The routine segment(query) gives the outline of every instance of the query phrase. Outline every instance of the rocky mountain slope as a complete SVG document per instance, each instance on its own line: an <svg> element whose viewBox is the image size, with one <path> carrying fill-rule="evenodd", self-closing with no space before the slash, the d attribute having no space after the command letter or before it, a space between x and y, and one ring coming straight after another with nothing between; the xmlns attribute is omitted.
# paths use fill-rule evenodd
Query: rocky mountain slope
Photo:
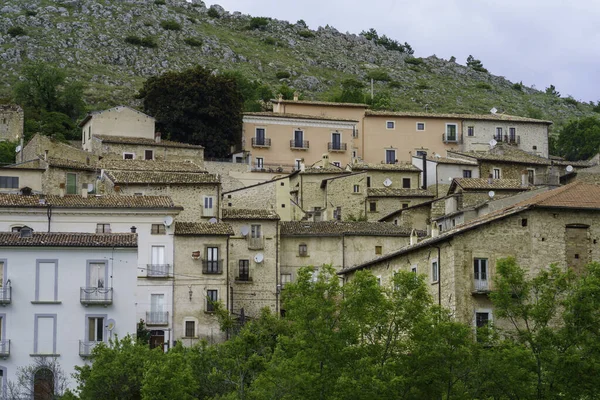
<svg viewBox="0 0 600 400"><path fill-rule="evenodd" d="M444 112L486 112L493 107L511 114L551 119L560 124L568 119L592 113L592 106L569 99L559 98L531 88L520 86L503 78L436 57L415 58L403 53L388 50L359 35L340 32L329 26L310 31L304 24L276 20L256 21L251 16L228 12L218 5L210 9L201 1L165 0L4 0L0 6L0 96L10 96L10 85L18 79L21 66L28 60L42 60L56 64L67 71L72 78L82 80L86 85L86 101L95 109L122 103L135 105L134 95L147 77L170 70L179 70L198 64L220 71L238 70L251 79L259 79L275 88L284 83L301 92L305 99L329 99L345 78L355 78L368 84L370 75L378 78L374 85L375 94L389 94L389 108L402 110ZM356 27L359 31L370 27Z"/></svg>

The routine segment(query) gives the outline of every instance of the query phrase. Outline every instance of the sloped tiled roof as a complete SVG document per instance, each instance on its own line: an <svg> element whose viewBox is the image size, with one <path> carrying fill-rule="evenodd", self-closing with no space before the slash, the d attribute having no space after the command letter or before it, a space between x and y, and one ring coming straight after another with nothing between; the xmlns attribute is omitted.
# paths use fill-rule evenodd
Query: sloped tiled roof
<svg viewBox="0 0 600 400"><path fill-rule="evenodd" d="M390 213L383 217L378 220L379 222L383 222L388 219L395 216L400 214L405 211L410 210L408 211L421 207L426 207L431 208L433 203L437 201L444 201L445 197L433 199L426 201L404 208L399 209Z"/></svg>
<svg viewBox="0 0 600 400"><path fill-rule="evenodd" d="M262 117L281 118L296 119L317 120L334 121L351 122L358 123L357 120L341 118L334 117L318 116L300 114L288 113L264 112L246 112L243 116L253 116Z"/></svg>
<svg viewBox="0 0 600 400"><path fill-rule="evenodd" d="M292 104L297 104L301 105L303 104L308 105L327 106L348 107L367 108L368 106L367 104L357 103L350 103L328 102L324 101L302 100L282 100L275 99L271 100L273 103Z"/></svg>
<svg viewBox="0 0 600 400"><path fill-rule="evenodd" d="M144 145L148 146L167 147L187 148L194 149L203 149L204 147L200 145L195 145L184 143L166 140L161 140L160 142L156 142L154 139L144 138L129 137L121 136L99 135L94 135L92 136L101 140L106 143L123 144Z"/></svg>
<svg viewBox="0 0 600 400"><path fill-rule="evenodd" d="M96 169L95 165L77 161L75 160L59 158L52 157L48 157L46 161L51 167L60 168L70 169L91 171L95 171Z"/></svg>
<svg viewBox="0 0 600 400"><path fill-rule="evenodd" d="M67 195L63 197L52 195L34 195L30 196L13 194L0 194L0 207L46 207L50 204L52 207L67 208L127 208L160 209L167 208L174 209L176 208L171 198L167 196L131 196L121 195L99 196L89 195L86 199L78 195Z"/></svg>
<svg viewBox="0 0 600 400"><path fill-rule="evenodd" d="M410 236L411 229L393 224L389 223L375 222L366 222L362 221L356 222L328 221L314 222L293 221L281 222L281 236L338 236L342 235L361 236ZM424 236L425 232L417 232L420 236Z"/></svg>
<svg viewBox="0 0 600 400"><path fill-rule="evenodd" d="M353 171L368 170L394 171L419 172L421 172L421 169L409 163L397 163L393 164L379 163L355 163L350 165Z"/></svg>
<svg viewBox="0 0 600 400"><path fill-rule="evenodd" d="M116 160L104 159L98 162L98 167L103 169L135 171L157 171L180 172L206 172L203 168L194 163L190 162L161 161L155 160Z"/></svg>
<svg viewBox="0 0 600 400"><path fill-rule="evenodd" d="M233 235L234 233L231 225L220 222L214 223L176 222L175 225L175 235L179 235L183 236L188 235Z"/></svg>
<svg viewBox="0 0 600 400"><path fill-rule="evenodd" d="M367 188L367 196L370 197L434 197L434 194L427 190L421 189L413 189L391 188Z"/></svg>
<svg viewBox="0 0 600 400"><path fill-rule="evenodd" d="M466 190L522 190L520 191L528 190L528 187L523 187L520 180L516 179L492 179L490 184L490 180L485 178L454 178L450 187L449 192L453 191L456 186L458 186Z"/></svg>
<svg viewBox="0 0 600 400"><path fill-rule="evenodd" d="M460 156L467 157L481 161L490 161L512 163L542 165L552 165L552 160L526 152L508 145L499 145L490 151L472 151L468 152L448 151L449 156L453 154Z"/></svg>
<svg viewBox="0 0 600 400"><path fill-rule="evenodd" d="M45 168L41 167L39 158L34 160L26 161L25 162L8 165L4 166L3 168L25 169L28 170L40 170L44 172Z"/></svg>
<svg viewBox="0 0 600 400"><path fill-rule="evenodd" d="M549 125L553 123L552 121L540 120L531 118L501 114L457 114L441 113L407 112L377 111L367 110L365 114L367 116L398 117L438 118L452 119L473 120L506 121L507 122L519 122L536 123Z"/></svg>
<svg viewBox="0 0 600 400"><path fill-rule="evenodd" d="M133 233L105 233L101 234L91 233L61 233L33 232L31 237L20 238L20 233L4 232L0 232L0 246L33 246L58 247L137 247L137 234Z"/></svg>
<svg viewBox="0 0 600 400"><path fill-rule="evenodd" d="M476 166L478 165L476 161L472 161L468 160L451 158L443 157L427 157L427 160L441 164L462 165L469 165Z"/></svg>
<svg viewBox="0 0 600 400"><path fill-rule="evenodd" d="M588 184L580 181L576 181L570 184L560 187L556 189L547 191L538 195L519 204L524 205L532 205L538 207L593 209L600 209L600 185L592 184Z"/></svg>
<svg viewBox="0 0 600 400"><path fill-rule="evenodd" d="M318 165L322 162L319 161L309 167L305 168L305 170L299 172L302 174L340 174L345 173L349 174L351 172L344 169L333 164L328 162L324 166Z"/></svg>
<svg viewBox="0 0 600 400"><path fill-rule="evenodd" d="M280 218L275 212L271 210L259 209L248 209L228 208L224 208L223 211L223 219L254 220L279 220Z"/></svg>
<svg viewBox="0 0 600 400"><path fill-rule="evenodd" d="M220 181L217 175L205 173L182 173L178 172L138 171L119 171L109 170L104 172L112 182L116 184L157 184L161 185L170 184L218 184Z"/></svg>

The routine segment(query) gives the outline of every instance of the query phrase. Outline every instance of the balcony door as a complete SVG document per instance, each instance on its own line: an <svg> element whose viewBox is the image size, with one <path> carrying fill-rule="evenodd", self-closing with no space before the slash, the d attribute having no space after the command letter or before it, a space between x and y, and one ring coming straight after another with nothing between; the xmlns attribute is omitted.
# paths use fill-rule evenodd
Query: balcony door
<svg viewBox="0 0 600 400"><path fill-rule="evenodd" d="M152 246L151 263L153 265L164 265L165 263L165 247L163 246Z"/></svg>
<svg viewBox="0 0 600 400"><path fill-rule="evenodd" d="M294 131L294 147L298 148L302 148L303 146L303 131L299 130L295 130L297 131Z"/></svg>
<svg viewBox="0 0 600 400"><path fill-rule="evenodd" d="M105 288L106 267L106 263L90 263L89 268L89 275L88 288Z"/></svg>
<svg viewBox="0 0 600 400"><path fill-rule="evenodd" d="M447 124L446 127L446 140L449 141L457 141L457 125L453 124Z"/></svg>
<svg viewBox="0 0 600 400"><path fill-rule="evenodd" d="M265 145L265 129L263 128L257 128L256 131L256 145L263 146Z"/></svg>
<svg viewBox="0 0 600 400"><path fill-rule="evenodd" d="M341 134L339 133L332 133L332 149L335 150L340 150L341 148Z"/></svg>
<svg viewBox="0 0 600 400"><path fill-rule="evenodd" d="M207 268L208 272L217 273L218 273L219 268L219 264L218 266L219 260L218 247L208 247L207 250Z"/></svg>
<svg viewBox="0 0 600 400"><path fill-rule="evenodd" d="M89 317L88 320L87 334L86 341L89 342L100 342L104 341L104 326L105 326L103 317Z"/></svg>
<svg viewBox="0 0 600 400"><path fill-rule="evenodd" d="M151 310L150 321L146 322L154 323L158 323L162 322L165 318L164 314L165 310L164 294L151 294Z"/></svg>
<svg viewBox="0 0 600 400"><path fill-rule="evenodd" d="M476 291L483 291L488 290L488 259L477 259L477 257L474 261L474 282Z"/></svg>
<svg viewBox="0 0 600 400"><path fill-rule="evenodd" d="M396 151L392 149L388 149L387 151L386 149L386 163L389 164L395 164L396 162Z"/></svg>

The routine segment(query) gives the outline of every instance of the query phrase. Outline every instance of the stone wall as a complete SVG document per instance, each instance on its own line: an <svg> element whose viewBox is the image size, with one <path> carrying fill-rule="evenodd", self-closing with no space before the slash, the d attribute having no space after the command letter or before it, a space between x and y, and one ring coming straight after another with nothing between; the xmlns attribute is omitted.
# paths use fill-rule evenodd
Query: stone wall
<svg viewBox="0 0 600 400"><path fill-rule="evenodd" d="M289 178L285 178L233 191L223 195L223 203L224 207L255 209L273 209L279 216L282 221L287 221L291 220L291 211L292 205L290 200L289 187Z"/></svg>
<svg viewBox="0 0 600 400"><path fill-rule="evenodd" d="M413 206L424 202L430 200L430 198L420 197L367 197L366 213L368 221L372 221L374 222L391 213L400 209ZM375 212L370 211L370 202L377 202L377 211Z"/></svg>
<svg viewBox="0 0 600 400"><path fill-rule="evenodd" d="M490 161L480 161L479 169L480 171L480 177L484 178L488 178L491 173L493 177L493 169L498 167L501 171L501 179L515 179L522 180L522 175L529 169L535 170L535 176L542 176L548 173L548 166L542 165L542 166L534 164L529 165L527 164L518 164L506 162Z"/></svg>
<svg viewBox="0 0 600 400"><path fill-rule="evenodd" d="M365 216L366 182L366 173L348 175L337 179L329 180L325 189L327 209L326 214L328 220L334 220L333 214L337 207L341 207L341 221L355 220ZM358 185L358 192L354 192L354 185Z"/></svg>
<svg viewBox="0 0 600 400"><path fill-rule="evenodd" d="M390 179L393 183L388 187L393 188L403 188L403 178L408 178L411 180L410 189L416 189L420 188L420 177L421 173L417 171L413 172L407 171L397 171L389 170L391 171L368 170L367 175L370 179L371 188L382 188L386 187L383 183L386 179Z"/></svg>
<svg viewBox="0 0 600 400"><path fill-rule="evenodd" d="M21 107L17 105L0 105L0 141L18 141L23 136L24 124L24 113Z"/></svg>
<svg viewBox="0 0 600 400"><path fill-rule="evenodd" d="M271 179L266 177L261 173L252 173L248 164L226 162L206 161L204 163L204 167L207 172L214 174L219 174L221 177L222 188L223 192L227 192L233 190L260 183Z"/></svg>
<svg viewBox="0 0 600 400"><path fill-rule="evenodd" d="M166 161L175 161L180 162L185 161L189 161L193 162L201 167L204 165L204 149L189 148L171 147L161 146L160 144L152 145L123 144L109 143L102 142L94 136L92 139L92 153L96 155L101 156L107 159L123 159L123 153L134 153L134 159L144 159L146 150L153 150L155 160Z"/></svg>
<svg viewBox="0 0 600 400"><path fill-rule="evenodd" d="M420 230L428 232L430 227L431 219L431 206L423 206L421 207L416 207L408 209L404 211L398 216L394 219L393 223L397 225L406 227L412 229Z"/></svg>
<svg viewBox="0 0 600 400"><path fill-rule="evenodd" d="M95 163L98 159L98 157L91 154L80 149L40 134L36 134L24 147L22 151L22 162L26 161L37 160L39 156L44 156L46 151L48 151L48 156L56 158L66 159L83 163L87 163L88 159L91 163ZM21 163L21 153L17 153L17 161Z"/></svg>

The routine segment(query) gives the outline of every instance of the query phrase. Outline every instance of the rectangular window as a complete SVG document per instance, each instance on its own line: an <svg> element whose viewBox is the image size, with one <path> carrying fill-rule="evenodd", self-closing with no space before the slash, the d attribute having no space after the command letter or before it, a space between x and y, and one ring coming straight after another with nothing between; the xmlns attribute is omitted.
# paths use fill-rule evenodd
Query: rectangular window
<svg viewBox="0 0 600 400"><path fill-rule="evenodd" d="M265 139L266 137L264 128L256 128L255 135L255 145L258 146L264 146L265 144Z"/></svg>
<svg viewBox="0 0 600 400"><path fill-rule="evenodd" d="M106 262L90 262L88 265L88 280L87 284L89 288L105 288L107 275ZM92 293L89 294L92 295Z"/></svg>
<svg viewBox="0 0 600 400"><path fill-rule="evenodd" d="M19 187L19 178L17 177L0 177L0 189L18 189Z"/></svg>
<svg viewBox="0 0 600 400"><path fill-rule="evenodd" d="M147 323L160 324L167 322L167 315L165 301L165 294L151 294L151 309L150 313L147 317Z"/></svg>
<svg viewBox="0 0 600 400"><path fill-rule="evenodd" d="M353 193L359 193L360 191L360 186L358 185L354 185L353 188Z"/></svg>
<svg viewBox="0 0 600 400"><path fill-rule="evenodd" d="M403 208L408 208L409 206L409 204L407 203L402 203L402 208L405 209Z"/></svg>
<svg viewBox="0 0 600 400"><path fill-rule="evenodd" d="M145 150L145 160L153 160L154 158L154 154L153 150Z"/></svg>
<svg viewBox="0 0 600 400"><path fill-rule="evenodd" d="M375 246L375 254L377 255L381 255L382 253L382 246Z"/></svg>
<svg viewBox="0 0 600 400"><path fill-rule="evenodd" d="M332 133L331 136L332 140L331 145L332 150L341 150L342 145L341 138L341 133L339 133L335 132L337 133Z"/></svg>
<svg viewBox="0 0 600 400"><path fill-rule="evenodd" d="M457 125L455 124L446 124L446 141L454 142L457 141Z"/></svg>
<svg viewBox="0 0 600 400"><path fill-rule="evenodd" d="M367 188L370 188L371 186L371 177L367 176L366 181Z"/></svg>
<svg viewBox="0 0 600 400"><path fill-rule="evenodd" d="M166 234L166 228L164 224L152 224L151 227L151 234L155 235L159 235Z"/></svg>
<svg viewBox="0 0 600 400"><path fill-rule="evenodd" d="M56 332L57 334L56 318L56 314L36 314L34 324L34 354L56 354Z"/></svg>
<svg viewBox="0 0 600 400"><path fill-rule="evenodd" d="M256 157L256 168L259 169L264 169L264 158L262 157Z"/></svg>
<svg viewBox="0 0 600 400"><path fill-rule="evenodd" d="M206 273L220 273L219 264L219 247L206 247Z"/></svg>
<svg viewBox="0 0 600 400"><path fill-rule="evenodd" d="M375 202L370 202L369 205L369 211L372 212L377 212L377 203Z"/></svg>
<svg viewBox="0 0 600 400"><path fill-rule="evenodd" d="M103 317L87 317L87 327L86 342L100 342L104 341L104 326L105 326Z"/></svg>
<svg viewBox="0 0 600 400"><path fill-rule="evenodd" d="M66 176L66 184L67 194L78 194L77 179L77 174L75 173L67 173Z"/></svg>
<svg viewBox="0 0 600 400"><path fill-rule="evenodd" d="M151 264L154 265L165 265L165 246L151 246Z"/></svg>
<svg viewBox="0 0 600 400"><path fill-rule="evenodd" d="M36 284L35 301L46 302L54 302L58 301L58 262L55 260L38 260L36 268Z"/></svg>
<svg viewBox="0 0 600 400"><path fill-rule="evenodd" d="M185 321L185 337L191 338L196 336L195 333L195 321Z"/></svg>
<svg viewBox="0 0 600 400"><path fill-rule="evenodd" d="M292 274L288 273L282 273L281 276L281 285L284 286L292 281Z"/></svg>
<svg viewBox="0 0 600 400"><path fill-rule="evenodd" d="M295 159L294 167L296 170L300 170L301 168L302 159Z"/></svg>
<svg viewBox="0 0 600 400"><path fill-rule="evenodd" d="M308 255L307 246L306 244L300 244L298 249L299 253L299 256L303 257Z"/></svg>
<svg viewBox="0 0 600 400"><path fill-rule="evenodd" d="M528 182L530 185L534 185L535 179L535 170L533 169L529 169L527 170L528 176Z"/></svg>
<svg viewBox="0 0 600 400"><path fill-rule="evenodd" d="M352 158L357 158L357 152L356 150L352 150Z"/></svg>
<svg viewBox="0 0 600 400"><path fill-rule="evenodd" d="M386 128L389 129L395 129L395 121L386 121Z"/></svg>
<svg viewBox="0 0 600 400"><path fill-rule="evenodd" d="M503 135L503 131L502 127L497 127L496 130L495 140L498 142L502 142Z"/></svg>
<svg viewBox="0 0 600 400"><path fill-rule="evenodd" d="M474 126L468 126L467 129L467 133L469 137L475 136L474 135Z"/></svg>
<svg viewBox="0 0 600 400"><path fill-rule="evenodd" d="M218 291L213 289L209 289L208 291L207 289L207 304L206 311L209 312L214 312L215 308L215 304L218 300Z"/></svg>
<svg viewBox="0 0 600 400"><path fill-rule="evenodd" d="M204 196L203 203L204 204L203 211L203 216L207 217L211 217L214 216L215 197L213 196Z"/></svg>
<svg viewBox="0 0 600 400"><path fill-rule="evenodd" d="M417 122L416 127L418 132L419 131L425 131L425 123L423 122Z"/></svg>
<svg viewBox="0 0 600 400"><path fill-rule="evenodd" d="M249 281L250 274L249 273L249 260L239 260L239 271L238 280L243 281Z"/></svg>
<svg viewBox="0 0 600 400"><path fill-rule="evenodd" d="M474 258L474 279L475 291L484 291L488 290L488 259L482 258Z"/></svg>
<svg viewBox="0 0 600 400"><path fill-rule="evenodd" d="M475 319L476 328L481 328L486 327L489 323L491 318L490 317L490 313L488 312L476 312Z"/></svg>
<svg viewBox="0 0 600 400"><path fill-rule="evenodd" d="M88 139L91 139L91 126L89 126L88 131Z"/></svg>
<svg viewBox="0 0 600 400"><path fill-rule="evenodd" d="M123 159L126 160L130 159L131 160L135 158L134 153L123 153Z"/></svg>
<svg viewBox="0 0 600 400"><path fill-rule="evenodd" d="M509 139L510 143L516 143L516 128L512 127L510 127L509 130Z"/></svg>
<svg viewBox="0 0 600 400"><path fill-rule="evenodd" d="M294 147L297 148L303 148L303 131L301 130L295 130L294 133Z"/></svg>
<svg viewBox="0 0 600 400"><path fill-rule="evenodd" d="M394 149L386 149L386 154L385 152L386 160L386 164L395 164L396 162L396 150Z"/></svg>
<svg viewBox="0 0 600 400"><path fill-rule="evenodd" d="M410 189L411 187L411 179L409 178L402 178L402 187Z"/></svg>
<svg viewBox="0 0 600 400"><path fill-rule="evenodd" d="M111 229L110 224L100 223L98 223L96 227L96 233L111 233Z"/></svg>
<svg viewBox="0 0 600 400"><path fill-rule="evenodd" d="M342 208L340 207L335 207L337 208L333 210L333 219L339 221L341 221L342 217Z"/></svg>
<svg viewBox="0 0 600 400"><path fill-rule="evenodd" d="M493 171L493 178L496 179L501 179L501 170L498 168L494 168Z"/></svg>
<svg viewBox="0 0 600 400"><path fill-rule="evenodd" d="M422 150L417 150L416 152L416 156L418 157L422 157L427 154L426 151Z"/></svg>
<svg viewBox="0 0 600 400"><path fill-rule="evenodd" d="M432 271L432 282L438 282L439 278L439 270L438 261L436 260L434 261L433 261L431 265Z"/></svg>
<svg viewBox="0 0 600 400"><path fill-rule="evenodd" d="M463 173L463 178L471 178L472 176L472 171L470 170L464 170L462 171Z"/></svg>
<svg viewBox="0 0 600 400"><path fill-rule="evenodd" d="M416 265L411 267L411 272L416 274L417 272L417 267Z"/></svg>
<svg viewBox="0 0 600 400"><path fill-rule="evenodd" d="M261 232L261 225L254 224L252 225L251 226L251 238L258 239L262 237Z"/></svg>

